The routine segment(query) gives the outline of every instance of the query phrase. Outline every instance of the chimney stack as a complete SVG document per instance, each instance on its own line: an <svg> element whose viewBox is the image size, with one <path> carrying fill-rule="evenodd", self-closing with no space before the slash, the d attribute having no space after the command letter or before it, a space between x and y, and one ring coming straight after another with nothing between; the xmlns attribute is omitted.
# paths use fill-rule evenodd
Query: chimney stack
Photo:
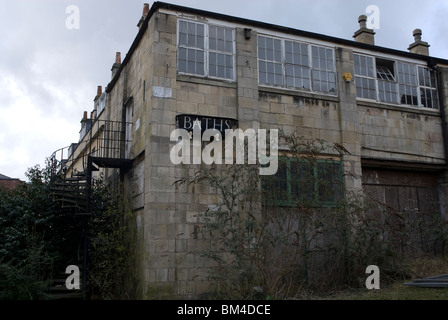
<svg viewBox="0 0 448 320"><path fill-rule="evenodd" d="M410 44L408 48L408 50L412 53L429 56L429 47L430 45L428 43L421 40L422 30L420 29L415 29L413 32L414 39L414 43Z"/></svg>
<svg viewBox="0 0 448 320"><path fill-rule="evenodd" d="M102 94L102 86L98 86L97 89L97 93L94 99L94 103L95 102L99 99Z"/></svg>
<svg viewBox="0 0 448 320"><path fill-rule="evenodd" d="M112 74L112 79L113 79L116 73L120 67L121 65L121 54L120 52L116 52L116 55L115 62L112 66L112 70L111 68Z"/></svg>
<svg viewBox="0 0 448 320"><path fill-rule="evenodd" d="M360 29L355 32L353 36L355 40L355 41L367 44L374 45L374 37L375 33L373 30L366 27L367 16L366 15L362 15L358 17L359 26L360 24Z"/></svg>
<svg viewBox="0 0 448 320"><path fill-rule="evenodd" d="M120 52L116 52L116 56L115 61L116 64L121 64L121 54Z"/></svg>
<svg viewBox="0 0 448 320"><path fill-rule="evenodd" d="M137 25L138 28L142 28L141 27L147 16L149 12L149 5L148 3L144 3L143 11L142 16L139 21Z"/></svg>
<svg viewBox="0 0 448 320"><path fill-rule="evenodd" d="M90 119L87 115L88 115L87 111L85 111L84 110L83 117L80 122L81 122L80 139L79 141L81 141L84 137L90 128L93 121L92 114Z"/></svg>

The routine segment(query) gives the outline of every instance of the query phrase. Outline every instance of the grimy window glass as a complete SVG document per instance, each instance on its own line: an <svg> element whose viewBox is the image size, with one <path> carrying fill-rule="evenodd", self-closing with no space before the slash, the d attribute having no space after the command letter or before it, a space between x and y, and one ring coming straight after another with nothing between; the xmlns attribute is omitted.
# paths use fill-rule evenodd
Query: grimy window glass
<svg viewBox="0 0 448 320"><path fill-rule="evenodd" d="M354 62L356 93L358 98L365 98L388 103L399 104L418 107L439 109L439 101L437 85L437 76L435 71L429 68L412 63L396 60L391 60L358 54L354 54ZM375 69L376 77L374 74Z"/></svg>
<svg viewBox="0 0 448 320"><path fill-rule="evenodd" d="M334 71L335 67L333 55L333 50L329 48L322 47L316 46L312 46L312 66L313 70L312 74L313 78L313 90L316 91L325 93L336 94L336 79Z"/></svg>
<svg viewBox="0 0 448 320"><path fill-rule="evenodd" d="M336 95L336 83L334 53L333 49L294 41L259 35L258 38L258 55L259 83L262 84L294 89L298 89Z"/></svg>
<svg viewBox="0 0 448 320"><path fill-rule="evenodd" d="M401 104L409 105L414 106L418 106L417 85L417 75L415 66L413 64L401 62L400 61L397 63L398 69L399 95Z"/></svg>
<svg viewBox="0 0 448 320"><path fill-rule="evenodd" d="M262 187L264 194L264 201L266 205L281 206L301 206L318 207L335 206L342 198L342 180L341 165L339 161L319 159L310 160L291 157L292 158L279 157L279 167L276 175L262 177Z"/></svg>
<svg viewBox="0 0 448 320"><path fill-rule="evenodd" d="M228 79L234 79L234 60L233 55L234 47L233 30L231 29L214 26L209 26L209 75L213 77L223 78Z"/></svg>
<svg viewBox="0 0 448 320"><path fill-rule="evenodd" d="M285 41L285 68L286 86L301 89L310 90L311 86L310 75L309 61L308 52L308 45L301 43L289 41Z"/></svg>
<svg viewBox="0 0 448 320"><path fill-rule="evenodd" d="M354 54L355 80L356 90L356 94L358 98L375 99L375 101L377 97L376 92L376 85L374 75L374 62L372 57L362 55Z"/></svg>
<svg viewBox="0 0 448 320"><path fill-rule="evenodd" d="M260 36L258 38L258 46L259 68L259 79L260 83L274 85L283 86L283 77L282 54L282 44L280 40L268 37Z"/></svg>
<svg viewBox="0 0 448 320"><path fill-rule="evenodd" d="M179 41L178 64L178 68L179 72L200 75L205 75L205 27L203 24L186 21L179 21Z"/></svg>
<svg viewBox="0 0 448 320"><path fill-rule="evenodd" d="M436 76L435 71L428 68L419 66L418 69L418 76L420 88L420 93L421 105L422 107L439 109L438 95L436 83Z"/></svg>
<svg viewBox="0 0 448 320"><path fill-rule="evenodd" d="M234 29L217 26L213 26L198 22L179 20L178 45L178 72L187 74L233 80L235 76L234 57L235 52L234 39Z"/></svg>
<svg viewBox="0 0 448 320"><path fill-rule="evenodd" d="M376 74L378 85L378 99L383 102L392 103L398 103L397 85L395 75L395 63L393 60L389 60L377 58L375 62L376 62Z"/></svg>

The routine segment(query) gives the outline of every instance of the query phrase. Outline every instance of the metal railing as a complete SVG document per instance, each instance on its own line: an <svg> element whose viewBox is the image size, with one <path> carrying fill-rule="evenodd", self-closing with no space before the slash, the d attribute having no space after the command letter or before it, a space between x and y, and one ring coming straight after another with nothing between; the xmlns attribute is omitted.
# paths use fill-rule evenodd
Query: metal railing
<svg viewBox="0 0 448 320"><path fill-rule="evenodd" d="M54 152L51 157L55 164L55 170L64 174L68 171L75 172L84 171L87 166L88 156L97 158L108 159L127 159L127 154L126 149L131 142L129 138L132 124L119 121L97 120L93 121L89 130L81 139L78 143L65 147L59 149Z"/></svg>

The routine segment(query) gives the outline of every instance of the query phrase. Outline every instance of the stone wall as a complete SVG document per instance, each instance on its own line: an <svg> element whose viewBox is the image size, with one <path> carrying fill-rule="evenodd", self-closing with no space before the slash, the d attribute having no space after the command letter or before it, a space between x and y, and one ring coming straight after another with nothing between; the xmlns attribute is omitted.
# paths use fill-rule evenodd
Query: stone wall
<svg viewBox="0 0 448 320"><path fill-rule="evenodd" d="M357 101L354 82L343 80L342 73L347 72L353 73L353 52L351 48L335 46L338 95L334 96L267 87L258 85L257 54L257 30L253 29L250 38L246 39L243 26L236 26L236 81L222 81L177 74L177 18L174 14L154 12L145 33L109 96L108 114L103 116L113 119L123 119L123 102L129 97L133 97L133 121L131 158L141 158L127 175L127 187L131 195L132 208L138 211L138 224L140 228L142 277L145 298L195 297L208 291L208 269L217 265L196 253L209 244L197 234L198 214L218 202L216 191L208 185L185 186L174 186L175 181L192 176L201 165L173 165L170 160L170 150L174 144L170 139L170 134L175 128L175 116L182 113L233 118L238 119L240 129L250 128L281 129L288 133L296 132L308 139L324 139L329 146L327 153L341 157L344 172L351 173L343 176L347 191L362 192L362 158L441 164L445 163L441 116L438 111L413 109L403 107ZM341 145L348 151L339 155L333 144Z"/></svg>
<svg viewBox="0 0 448 320"><path fill-rule="evenodd" d="M388 160L441 164L445 163L441 117L439 111L397 108L363 104L359 106L360 121L360 125L362 129L362 145L364 157Z"/></svg>

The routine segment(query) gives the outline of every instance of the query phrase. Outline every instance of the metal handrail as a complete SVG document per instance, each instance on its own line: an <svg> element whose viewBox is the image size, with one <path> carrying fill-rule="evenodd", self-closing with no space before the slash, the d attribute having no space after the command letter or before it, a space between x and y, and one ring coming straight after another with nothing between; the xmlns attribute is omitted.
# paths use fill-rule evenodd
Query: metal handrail
<svg viewBox="0 0 448 320"><path fill-rule="evenodd" d="M58 149L51 155L52 160L56 161L56 171L65 174L65 172L74 166L81 161L81 166L83 171L86 169L88 156L100 158L117 159L126 159L125 150L126 143L130 143L130 140L126 140L126 127L132 124L119 121L101 120L96 119L92 124L89 130L82 138L69 156L69 150L72 145Z"/></svg>

